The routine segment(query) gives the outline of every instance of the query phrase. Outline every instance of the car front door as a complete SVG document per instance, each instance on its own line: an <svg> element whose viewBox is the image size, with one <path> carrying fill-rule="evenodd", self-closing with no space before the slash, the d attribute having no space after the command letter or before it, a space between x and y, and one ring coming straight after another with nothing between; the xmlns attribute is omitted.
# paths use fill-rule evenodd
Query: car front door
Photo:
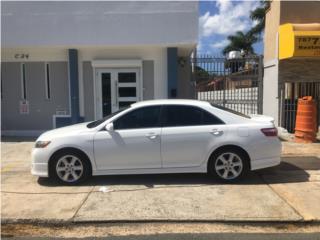
<svg viewBox="0 0 320 240"><path fill-rule="evenodd" d="M210 113L198 107L183 105L168 105L163 107L162 114L162 120L163 124L161 140L161 149L163 168L192 167L196 167L202 164L211 148L220 140L224 137L226 129L224 123L219 119Z"/></svg>
<svg viewBox="0 0 320 240"><path fill-rule="evenodd" d="M110 131L102 130L96 133L94 141L94 146L95 158L98 170L117 170L151 168L161 168L160 142L161 140L160 113L161 106L148 106L135 109L118 118L113 122L114 130Z"/></svg>

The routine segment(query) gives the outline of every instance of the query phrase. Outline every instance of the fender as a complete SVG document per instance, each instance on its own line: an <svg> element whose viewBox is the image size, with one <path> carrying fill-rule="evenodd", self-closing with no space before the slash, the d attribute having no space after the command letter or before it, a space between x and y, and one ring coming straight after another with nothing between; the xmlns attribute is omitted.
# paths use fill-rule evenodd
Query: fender
<svg viewBox="0 0 320 240"><path fill-rule="evenodd" d="M76 144L63 144L53 148L52 149L50 152L50 156L49 159L58 151L65 148L73 148L78 150L84 153L85 153L89 160L91 164L92 170L92 171L96 171L96 164L94 158L93 145L93 141L91 141L91 152L88 150Z"/></svg>
<svg viewBox="0 0 320 240"><path fill-rule="evenodd" d="M226 141L228 142L218 143L220 144L215 144L210 150L206 156L206 160L205 158L201 164L202 167L203 165L207 166L208 162L210 158L210 157L214 151L215 151L219 148L224 146L231 145L237 146L241 148L245 151L246 151L250 158L251 160L251 156L250 153L246 147L242 144L236 141Z"/></svg>

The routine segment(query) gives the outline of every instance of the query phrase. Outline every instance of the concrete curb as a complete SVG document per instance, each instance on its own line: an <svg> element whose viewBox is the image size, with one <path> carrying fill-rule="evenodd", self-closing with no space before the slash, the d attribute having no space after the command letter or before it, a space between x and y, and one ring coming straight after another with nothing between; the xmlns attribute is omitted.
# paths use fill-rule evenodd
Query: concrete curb
<svg viewBox="0 0 320 240"><path fill-rule="evenodd" d="M274 220L267 219L257 220L231 219L223 219L201 220L194 219L186 220L181 220L159 219L137 220L93 220L91 221L87 220L83 221L65 220L38 219L1 219L1 225L12 224L30 224L48 226L59 226L74 225L78 225L85 224L83 225L98 224L114 224L119 223L123 224L125 223L129 224L140 223L182 223L180 224L187 223L222 223L227 224L225 223L236 224L264 224L268 223L273 224L320 224L320 220L306 220L302 219L298 220L278 220L280 219Z"/></svg>

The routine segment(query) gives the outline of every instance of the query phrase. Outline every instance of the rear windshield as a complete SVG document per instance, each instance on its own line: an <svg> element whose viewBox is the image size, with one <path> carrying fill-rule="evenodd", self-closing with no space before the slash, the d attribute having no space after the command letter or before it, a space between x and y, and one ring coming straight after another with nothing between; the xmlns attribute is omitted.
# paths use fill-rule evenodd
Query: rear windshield
<svg viewBox="0 0 320 240"><path fill-rule="evenodd" d="M116 115L121 112L129 108L128 106L127 108L123 108L101 119L88 123L87 126L89 128L94 128L98 126L104 122L105 121Z"/></svg>
<svg viewBox="0 0 320 240"><path fill-rule="evenodd" d="M219 109L229 112L236 115L250 119L251 117L247 115L242 113L228 108L215 104L211 103L212 106Z"/></svg>

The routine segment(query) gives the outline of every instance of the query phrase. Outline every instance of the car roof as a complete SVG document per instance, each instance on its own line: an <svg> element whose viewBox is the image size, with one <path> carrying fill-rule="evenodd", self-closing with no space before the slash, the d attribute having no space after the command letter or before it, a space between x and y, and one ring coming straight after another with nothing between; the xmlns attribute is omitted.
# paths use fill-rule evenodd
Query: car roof
<svg viewBox="0 0 320 240"><path fill-rule="evenodd" d="M131 106L134 107L150 106L157 105L184 105L201 106L206 106L210 105L210 103L205 101L194 100L184 99L161 99L159 100L150 100L133 103Z"/></svg>

